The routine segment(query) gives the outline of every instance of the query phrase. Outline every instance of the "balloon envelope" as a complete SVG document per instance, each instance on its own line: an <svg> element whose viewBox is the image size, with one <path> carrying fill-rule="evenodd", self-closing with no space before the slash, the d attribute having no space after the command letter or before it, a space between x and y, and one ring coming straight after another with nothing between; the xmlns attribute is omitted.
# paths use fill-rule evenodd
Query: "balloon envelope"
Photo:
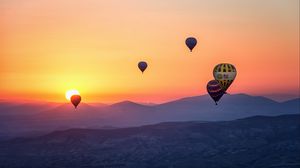
<svg viewBox="0 0 300 168"><path fill-rule="evenodd" d="M224 93L224 91L223 91L221 86L217 80L212 80L208 82L207 87L207 91L208 93L215 102L217 106L217 102L220 100Z"/></svg>
<svg viewBox="0 0 300 168"><path fill-rule="evenodd" d="M226 92L226 91L233 82L236 76L237 72L235 67L234 66L234 65L226 63L222 63L217 65L216 65L213 71L213 75L216 81L217 80L219 82L224 92Z"/></svg>
<svg viewBox="0 0 300 168"><path fill-rule="evenodd" d="M146 69L148 65L147 64L145 61L142 61L138 63L138 67L141 71L143 73Z"/></svg>
<svg viewBox="0 0 300 168"><path fill-rule="evenodd" d="M188 37L190 38L187 38L185 42L187 46L190 50L192 53L193 48L197 45L197 41L196 38L192 37Z"/></svg>
<svg viewBox="0 0 300 168"><path fill-rule="evenodd" d="M79 95L72 95L71 97L71 101L75 108L77 108L77 107L81 101L81 96Z"/></svg>

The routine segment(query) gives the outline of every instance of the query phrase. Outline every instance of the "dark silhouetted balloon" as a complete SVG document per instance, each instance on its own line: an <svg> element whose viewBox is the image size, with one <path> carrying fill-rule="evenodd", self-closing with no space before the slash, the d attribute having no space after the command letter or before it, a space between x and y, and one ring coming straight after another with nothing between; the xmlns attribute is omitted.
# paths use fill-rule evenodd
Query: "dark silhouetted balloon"
<svg viewBox="0 0 300 168"><path fill-rule="evenodd" d="M141 71L143 73L146 69L148 65L147 64L145 61L142 61L138 63L138 67Z"/></svg>
<svg viewBox="0 0 300 168"><path fill-rule="evenodd" d="M77 107L81 101L81 96L79 95L72 95L70 99L75 108L77 108Z"/></svg>
<svg viewBox="0 0 300 168"><path fill-rule="evenodd" d="M220 84L217 80L212 80L208 82L207 87L207 91L208 93L215 102L217 106L217 102L220 100L224 93Z"/></svg>
<svg viewBox="0 0 300 168"><path fill-rule="evenodd" d="M236 67L235 69L234 65L226 63L222 63L217 65L216 65L213 71L213 75L216 81L217 80L220 84L221 86L223 91L226 92L229 87L233 82L237 74Z"/></svg>
<svg viewBox="0 0 300 168"><path fill-rule="evenodd" d="M185 42L187 46L190 50L192 53L193 48L197 45L197 41L196 38L192 37L188 37L190 38L187 38Z"/></svg>

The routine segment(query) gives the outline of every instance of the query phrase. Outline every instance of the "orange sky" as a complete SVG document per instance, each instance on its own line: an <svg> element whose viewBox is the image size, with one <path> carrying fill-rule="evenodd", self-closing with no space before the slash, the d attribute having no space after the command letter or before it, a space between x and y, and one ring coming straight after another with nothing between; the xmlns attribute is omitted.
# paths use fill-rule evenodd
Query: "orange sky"
<svg viewBox="0 0 300 168"><path fill-rule="evenodd" d="M284 94L297 95L299 91L299 0L284 1L280 0L215 0L211 1L191 0L123 0L100 1L96 0L1 0L0 8L0 99L20 99L54 101L66 101L64 94L66 90L73 89L79 90L85 102L112 102L126 99L145 102L160 102L187 96L206 94L206 83L213 78L212 70L216 64L226 62L234 64L239 72L235 81L229 89L230 93L244 93L256 95ZM198 44L193 53L189 52L184 43L187 36L195 36L198 40ZM142 76L137 68L137 62L141 60L146 60L150 66Z"/></svg>

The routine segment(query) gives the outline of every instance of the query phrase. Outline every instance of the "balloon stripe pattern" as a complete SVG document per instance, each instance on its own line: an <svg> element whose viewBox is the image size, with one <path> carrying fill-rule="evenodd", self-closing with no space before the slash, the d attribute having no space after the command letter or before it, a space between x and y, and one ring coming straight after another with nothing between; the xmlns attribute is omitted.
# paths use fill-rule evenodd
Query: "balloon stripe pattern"
<svg viewBox="0 0 300 168"><path fill-rule="evenodd" d="M224 91L223 91L221 86L217 80L212 80L208 82L207 87L207 91L214 101L215 101L215 102L217 106L217 102L220 100L224 93Z"/></svg>
<svg viewBox="0 0 300 168"><path fill-rule="evenodd" d="M222 63L215 66L215 67L213 71L214 78L219 82L224 92L227 90L234 80L236 76L237 72L235 67L233 65L226 63Z"/></svg>

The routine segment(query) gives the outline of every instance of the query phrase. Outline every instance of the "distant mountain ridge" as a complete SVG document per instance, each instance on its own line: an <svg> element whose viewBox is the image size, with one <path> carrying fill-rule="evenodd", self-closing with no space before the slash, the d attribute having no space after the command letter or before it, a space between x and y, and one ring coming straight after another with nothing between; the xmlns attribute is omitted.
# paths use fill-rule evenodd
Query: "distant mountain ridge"
<svg viewBox="0 0 300 168"><path fill-rule="evenodd" d="M212 121L231 120L258 115L275 116L285 114L296 114L300 113L299 106L300 98L281 103L262 97L242 94L231 95L227 94L221 99L220 104L216 106L208 95L184 98L166 103L154 105L145 105L129 101L124 101L110 105L98 104L93 103L91 105L83 103L75 110L71 104L40 104L36 105L32 104L14 105L4 103L0 103L0 125L2 129L0 132L0 139L28 134L33 135L42 132L47 132L63 128L90 128L113 127L122 127L146 125L171 121L189 121L193 120Z"/></svg>
<svg viewBox="0 0 300 168"><path fill-rule="evenodd" d="M43 168L48 166L52 168L65 167L63 168L100 167L127 168L133 167L146 168L156 168L167 167L180 168L185 167L194 168L199 167L214 168L221 167L240 168L267 167L295 168L300 166L300 114L293 115L283 115L274 117L256 116L232 121L202 122L195 121L191 122L170 122L144 126L128 128L110 129L70 129L62 131L56 131L42 136L29 138L17 138L12 140L0 142L1 155L0 156L0 167L12 168L27 167Z"/></svg>

